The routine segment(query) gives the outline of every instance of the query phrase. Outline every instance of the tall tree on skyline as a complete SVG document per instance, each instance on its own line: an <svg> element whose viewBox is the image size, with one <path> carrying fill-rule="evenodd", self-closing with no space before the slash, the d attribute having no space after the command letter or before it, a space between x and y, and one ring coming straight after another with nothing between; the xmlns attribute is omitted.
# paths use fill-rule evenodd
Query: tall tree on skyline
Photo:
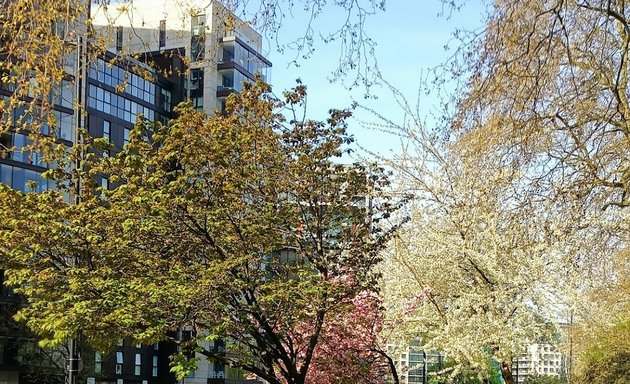
<svg viewBox="0 0 630 384"><path fill-rule="evenodd" d="M444 101L446 113L441 116L445 126L429 130L409 107L402 102L409 125L385 125L411 141L403 154L392 163L409 184L400 183L418 195L411 234L403 245L413 257L393 256L416 287L402 297L417 298L417 308L410 304L411 323L425 324L415 328L428 334L436 345L444 335L459 333L463 342L461 360L471 362L475 355L495 352L494 342L506 351L516 351L506 342L528 340L534 333L517 334L516 330L565 317L568 310L582 321L598 317L599 305L588 299L592 293L607 291L615 301L624 301L624 291L605 289L622 281L611 266L628 264L628 143L628 56L630 7L623 1L495 1L490 4L484 30L456 35L464 42L441 68L447 70L439 80L455 80L456 88L451 98ZM424 263L439 264L440 269L450 271L448 283L431 274L435 268L419 268ZM498 356L506 382L512 382L509 354ZM516 320L526 312L542 314L527 321ZM426 307L433 307L435 318L422 319ZM516 294L501 306L495 306L512 293ZM461 316L455 320L448 315L459 310ZM515 310L496 313L488 308ZM393 295L402 293L393 285ZM455 339L450 349L461 344Z"/></svg>

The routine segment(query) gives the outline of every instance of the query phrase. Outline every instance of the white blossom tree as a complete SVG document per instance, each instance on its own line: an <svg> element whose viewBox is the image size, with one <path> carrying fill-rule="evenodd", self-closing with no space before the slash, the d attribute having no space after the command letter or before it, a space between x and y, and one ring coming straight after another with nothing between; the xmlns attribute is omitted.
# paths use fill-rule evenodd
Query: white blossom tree
<svg viewBox="0 0 630 384"><path fill-rule="evenodd" d="M398 132L404 139L406 146L402 154L388 163L396 171L399 190L413 194L415 200L408 207L411 221L392 245L387 263L383 270L383 291L395 338L406 343L417 338L422 339L426 350L434 349L443 352L451 363L444 373L453 377L463 372L473 372L481 376L490 375L489 364L493 361L499 364L506 383L513 383L512 360L525 344L542 338L553 339L556 335L555 321L572 297L571 293L577 288L574 271L569 262L577 253L575 229L584 223L582 215L566 216L567 203L560 203L547 199L531 186L527 167L516 168L499 157L482 157L462 144L464 136L454 133L443 134L444 130L429 131L403 100L406 123L398 124L383 118L381 129Z"/></svg>
<svg viewBox="0 0 630 384"><path fill-rule="evenodd" d="M392 250L391 267L385 270L390 304L408 319L399 327L410 337L421 335L430 345L443 350L461 365L477 367L489 356L500 362L505 381L511 382L510 361L519 344L545 334L547 326L568 308L576 321L604 326L613 318L623 325L627 320L627 291L618 288L628 265L629 148L628 47L630 43L630 7L625 1L593 0L498 0L490 2L483 32L457 34L462 44L444 66L447 76L436 80L455 79L456 91L445 102L444 126L433 132L424 128L413 110L402 101L408 123L395 125L385 120L383 129L396 131L405 138L406 152L391 163L399 172L401 188L416 193L412 225Z"/></svg>

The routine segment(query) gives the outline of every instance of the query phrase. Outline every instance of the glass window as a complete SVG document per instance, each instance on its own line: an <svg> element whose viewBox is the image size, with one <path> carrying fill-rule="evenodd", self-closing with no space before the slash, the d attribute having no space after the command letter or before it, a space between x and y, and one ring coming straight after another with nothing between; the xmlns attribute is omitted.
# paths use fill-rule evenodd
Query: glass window
<svg viewBox="0 0 630 384"><path fill-rule="evenodd" d="M169 112L171 111L171 92L168 90L162 88L161 91L161 98L162 103L161 107L165 110Z"/></svg>
<svg viewBox="0 0 630 384"><path fill-rule="evenodd" d="M99 82L103 82L104 80L104 66L105 64L103 60L99 59L97 62L97 79Z"/></svg>
<svg viewBox="0 0 630 384"><path fill-rule="evenodd" d="M97 78L97 70L95 66L95 64L91 64L89 68L89 77L96 80Z"/></svg>
<svg viewBox="0 0 630 384"><path fill-rule="evenodd" d="M195 90L202 89L203 87L203 69L191 69L190 72L190 90ZM162 92L166 91L163 88Z"/></svg>
<svg viewBox="0 0 630 384"><path fill-rule="evenodd" d="M14 133L13 136L13 145L16 149L11 153L11 159L15 161L24 162L29 162L28 158L29 156L28 151L24 151L24 147L28 145L28 140L26 135Z"/></svg>
<svg viewBox="0 0 630 384"><path fill-rule="evenodd" d="M40 184L39 182L40 180L39 173L36 172L31 170L25 170L24 174L24 178L25 186L24 191L33 192L41 192L40 188Z"/></svg>
<svg viewBox="0 0 630 384"><path fill-rule="evenodd" d="M158 356L156 355L154 355L152 359L152 375L153 377L157 377L158 373Z"/></svg>
<svg viewBox="0 0 630 384"><path fill-rule="evenodd" d="M110 122L106 120L103 120L103 139L105 139L108 141L112 141L111 134L111 132L112 126Z"/></svg>
<svg viewBox="0 0 630 384"><path fill-rule="evenodd" d="M102 362L103 362L101 353L99 352L95 352L95 365L94 369L95 373L101 373L102 371Z"/></svg>
<svg viewBox="0 0 630 384"><path fill-rule="evenodd" d="M13 167L5 164L0 164L0 183L13 187L12 180L12 175Z"/></svg>
<svg viewBox="0 0 630 384"><path fill-rule="evenodd" d="M234 81L233 74L229 75L223 75L222 78L222 83L223 87L228 88L233 88L234 85Z"/></svg>
<svg viewBox="0 0 630 384"><path fill-rule="evenodd" d="M63 80L61 86L61 106L69 108L72 108L74 103L74 86L70 81Z"/></svg>
<svg viewBox="0 0 630 384"><path fill-rule="evenodd" d="M191 18L191 32L193 36L198 36L204 34L205 34L205 26L206 18L205 14L200 14L202 15L196 15Z"/></svg>
<svg viewBox="0 0 630 384"><path fill-rule="evenodd" d="M117 51L121 51L123 46L123 28L122 26L118 26L116 32L116 49Z"/></svg>
<svg viewBox="0 0 630 384"><path fill-rule="evenodd" d="M118 351L117 353L116 351L116 361L115 372L117 375L121 375L122 374L123 362L123 352Z"/></svg>
<svg viewBox="0 0 630 384"><path fill-rule="evenodd" d="M138 376L141 374L141 355L137 353L135 355L135 360L134 373L137 377Z"/></svg>
<svg viewBox="0 0 630 384"><path fill-rule="evenodd" d="M25 171L23 168L15 167L11 167L13 168L12 177L12 188L20 191L25 192Z"/></svg>
<svg viewBox="0 0 630 384"><path fill-rule="evenodd" d="M11 153L7 150L13 147L13 135L10 133L0 133L0 158L9 158Z"/></svg>
<svg viewBox="0 0 630 384"><path fill-rule="evenodd" d="M166 43L166 20L160 20L159 25L159 48L161 48L165 47Z"/></svg>
<svg viewBox="0 0 630 384"><path fill-rule="evenodd" d="M193 36L191 39L191 61L200 61L204 59L205 55L205 35L201 35L199 36Z"/></svg>
<svg viewBox="0 0 630 384"><path fill-rule="evenodd" d="M74 137L73 115L68 114L59 112L58 118L57 135L62 139L70 141L73 141Z"/></svg>

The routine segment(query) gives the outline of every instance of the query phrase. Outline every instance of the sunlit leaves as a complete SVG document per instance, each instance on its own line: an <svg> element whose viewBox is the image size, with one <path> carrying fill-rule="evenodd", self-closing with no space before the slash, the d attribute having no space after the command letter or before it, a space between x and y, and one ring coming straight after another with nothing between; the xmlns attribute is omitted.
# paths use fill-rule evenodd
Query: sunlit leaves
<svg viewBox="0 0 630 384"><path fill-rule="evenodd" d="M12 285L30 301L18 315L49 344L58 344L79 331L94 347L105 348L125 336L147 343L170 338L181 326L193 330L193 336L182 345L215 360L253 372L271 382L304 383L320 337L336 327L331 321L344 323L349 304L358 295L373 292L378 276L373 267L381 260L381 251L398 224L384 219L399 207L396 201L380 193L389 184L386 176L380 169L359 164L343 165L333 162L351 141L344 131L348 112L334 112L328 124L305 120L288 123L275 110L286 105L267 94L268 86L258 82L228 100L228 114L209 117L184 104L167 127L139 119L127 145L117 156L99 157L94 149L106 144L86 138L86 145L74 149L82 167L62 177L79 183L68 189L76 200L72 205L58 192L20 194L3 186L0 215L6 225L0 231L2 264ZM207 348L206 338L224 338L237 353L225 354ZM191 366L189 359L174 359L176 373L184 374ZM96 177L108 177L112 188L104 189L94 181Z"/></svg>

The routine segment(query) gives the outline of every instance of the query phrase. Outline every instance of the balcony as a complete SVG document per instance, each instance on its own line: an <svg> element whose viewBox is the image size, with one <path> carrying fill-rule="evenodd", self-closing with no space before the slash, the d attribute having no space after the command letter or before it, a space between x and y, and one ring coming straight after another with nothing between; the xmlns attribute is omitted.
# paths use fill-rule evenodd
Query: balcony
<svg viewBox="0 0 630 384"><path fill-rule="evenodd" d="M261 74L263 81L267 81L269 69L273 65L269 61L252 48L243 43L238 40L232 41L224 41L218 59L217 70L237 70L253 81L256 74Z"/></svg>
<svg viewBox="0 0 630 384"><path fill-rule="evenodd" d="M229 96L230 94L238 92L232 87L228 86L219 85L218 87L217 85L217 91L216 96L220 98Z"/></svg>

